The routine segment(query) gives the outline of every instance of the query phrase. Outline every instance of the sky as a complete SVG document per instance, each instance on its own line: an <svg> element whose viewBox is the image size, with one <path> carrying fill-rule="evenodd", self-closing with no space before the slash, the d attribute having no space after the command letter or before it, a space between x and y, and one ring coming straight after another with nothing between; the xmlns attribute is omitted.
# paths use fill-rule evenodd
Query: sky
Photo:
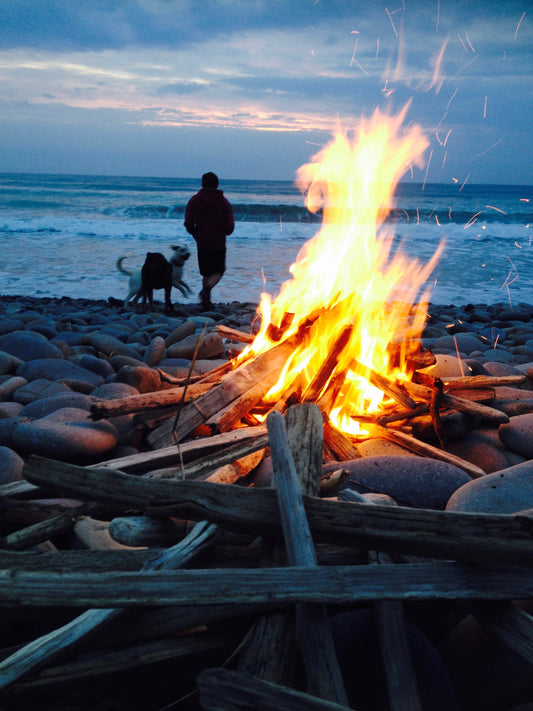
<svg viewBox="0 0 533 711"><path fill-rule="evenodd" d="M533 184L533 3L529 0L189 0L0 0L0 172L63 173L171 177L195 177L210 169L223 178L293 180L296 170L330 140L338 126L350 134L361 117L369 117L375 109L396 114L410 101L405 121L419 124L429 140L424 166L405 178L414 181Z"/></svg>

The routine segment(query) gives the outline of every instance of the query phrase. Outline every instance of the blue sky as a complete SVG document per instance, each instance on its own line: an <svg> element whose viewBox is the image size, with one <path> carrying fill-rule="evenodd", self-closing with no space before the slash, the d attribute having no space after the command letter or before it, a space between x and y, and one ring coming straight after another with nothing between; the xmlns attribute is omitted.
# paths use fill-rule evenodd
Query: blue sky
<svg viewBox="0 0 533 711"><path fill-rule="evenodd" d="M213 169L224 178L293 179L296 169L328 142L338 121L349 131L361 116L369 116L375 108L396 112L411 100L407 120L421 124L430 141L425 166L412 179L437 182L533 183L532 117L533 101L533 8L529 0L276 0L0 0L0 173L13 171L192 177Z"/></svg>

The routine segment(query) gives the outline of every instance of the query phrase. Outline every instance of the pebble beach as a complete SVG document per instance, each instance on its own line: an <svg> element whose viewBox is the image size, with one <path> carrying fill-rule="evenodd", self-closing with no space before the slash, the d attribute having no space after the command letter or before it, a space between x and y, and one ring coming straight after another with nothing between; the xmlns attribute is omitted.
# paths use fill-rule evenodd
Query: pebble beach
<svg viewBox="0 0 533 711"><path fill-rule="evenodd" d="M215 327L219 324L250 333L258 305L251 303L220 303L207 313L198 305L176 305L174 313L165 316L161 303L153 313L112 299L98 300L1 296L0 301L0 495L9 496L19 482L24 482L24 462L33 454L85 466L147 450L144 431L133 423L133 414L95 421L88 416L93 402L155 391L170 386L161 376L186 377L201 333L206 330L192 372L201 375L227 361L240 345L219 335ZM489 405L507 415L508 422L497 425L460 413L446 424L446 450L483 470L487 476L472 478L460 468L446 462L416 456L395 444L375 437L357 445L360 457L342 464L350 473L344 485L372 501L374 496L396 505L452 511L530 515L533 508L533 305L520 303L512 309L505 303L431 306L420 344L436 356L436 364L427 371L442 378L467 375L524 376L521 384L498 386ZM488 644L475 619L470 614L446 627L431 614L418 618L418 653L436 655L431 663L444 704L431 708L512 710L533 697L533 684L528 663L512 652L513 674L506 674L510 651L501 644ZM336 624L340 644L347 625L363 635L367 622L360 613ZM265 459L258 468L256 486L270 484L269 462ZM478 678L487 671L498 680L499 707L494 705L494 688ZM468 657L478 660L471 674L466 674L463 664ZM324 473L339 466L325 463ZM117 546L132 544L118 539ZM80 547L91 545L79 539Z"/></svg>

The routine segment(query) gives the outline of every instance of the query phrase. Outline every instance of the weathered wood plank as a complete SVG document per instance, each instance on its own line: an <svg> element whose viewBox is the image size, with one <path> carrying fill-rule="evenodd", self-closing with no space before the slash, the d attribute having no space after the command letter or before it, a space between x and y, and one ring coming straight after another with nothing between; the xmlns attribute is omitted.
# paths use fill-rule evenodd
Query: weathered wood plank
<svg viewBox="0 0 533 711"><path fill-rule="evenodd" d="M511 565L531 565L533 561L533 527L528 516L461 513L329 501L304 496L306 514L315 540L342 545L366 546L370 549L466 561L502 562ZM110 469L80 467L32 455L24 468L24 475L30 482L47 485L91 501L110 503L120 508L196 520L209 520L226 528L251 534L281 536L281 525L275 491L218 484L145 479Z"/></svg>
<svg viewBox="0 0 533 711"><path fill-rule="evenodd" d="M0 604L5 606L60 605L95 607L161 606L182 604L209 605L224 600L229 603L252 603L275 602L284 603L307 602L339 603L387 600L479 599L483 600L528 599L533 598L533 570L525 568L477 567L448 562L369 566L339 566L306 568L290 567L263 569L201 570L101 573L55 573L28 571L0 571Z"/></svg>

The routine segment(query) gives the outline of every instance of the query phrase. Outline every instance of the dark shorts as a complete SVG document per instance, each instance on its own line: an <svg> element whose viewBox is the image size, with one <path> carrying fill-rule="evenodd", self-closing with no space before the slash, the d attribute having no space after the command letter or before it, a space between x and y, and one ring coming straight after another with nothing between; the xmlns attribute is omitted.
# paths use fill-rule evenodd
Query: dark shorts
<svg viewBox="0 0 533 711"><path fill-rule="evenodd" d="M213 274L224 274L225 268L226 249L218 250L214 250L198 249L198 261L200 274L205 277L209 277Z"/></svg>

